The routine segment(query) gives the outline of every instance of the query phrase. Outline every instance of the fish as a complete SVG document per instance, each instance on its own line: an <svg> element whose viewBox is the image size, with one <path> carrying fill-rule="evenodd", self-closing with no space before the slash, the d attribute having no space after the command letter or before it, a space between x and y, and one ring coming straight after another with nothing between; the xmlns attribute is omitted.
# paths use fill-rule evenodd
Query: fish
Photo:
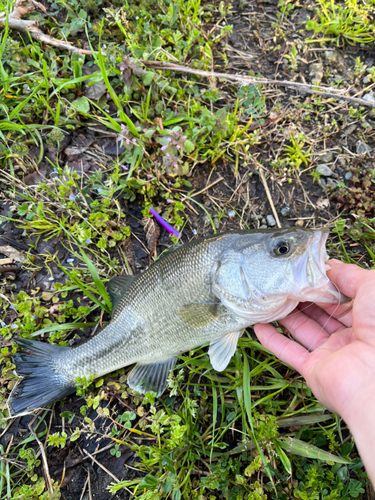
<svg viewBox="0 0 375 500"><path fill-rule="evenodd" d="M350 301L329 280L326 274L328 256L326 251L327 229L288 228L288 229L238 230L193 240L183 245L177 246L165 253L143 273L133 276L118 276L109 281L107 289L113 305L111 320L96 336L76 347L66 347L20 338L15 341L19 347L14 357L17 374L22 378L10 396L9 407L13 415L28 412L57 401L75 392L78 378L100 377L124 367L135 364L127 377L128 387L140 393L155 392L159 397L165 391L170 371L174 368L178 355L209 343L208 354L212 367L219 372L225 370L235 352L238 340L246 328L256 323L268 323L284 318L301 302L307 301L330 304Z"/></svg>

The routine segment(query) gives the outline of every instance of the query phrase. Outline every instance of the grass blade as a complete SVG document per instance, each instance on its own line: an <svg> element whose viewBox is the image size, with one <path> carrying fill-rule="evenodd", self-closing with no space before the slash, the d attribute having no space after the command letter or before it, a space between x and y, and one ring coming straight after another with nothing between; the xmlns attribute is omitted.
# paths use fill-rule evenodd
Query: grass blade
<svg viewBox="0 0 375 500"><path fill-rule="evenodd" d="M336 456L317 447L295 438L287 438L285 439L281 438L278 442L281 448L283 448L286 452L290 453L307 458L316 459L329 462L333 462L343 464L350 464L351 462L347 460L342 457Z"/></svg>

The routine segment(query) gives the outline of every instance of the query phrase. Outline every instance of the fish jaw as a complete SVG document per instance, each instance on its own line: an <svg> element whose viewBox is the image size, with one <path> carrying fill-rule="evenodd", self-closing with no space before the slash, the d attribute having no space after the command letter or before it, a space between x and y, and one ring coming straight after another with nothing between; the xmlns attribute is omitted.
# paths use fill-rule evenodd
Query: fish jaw
<svg viewBox="0 0 375 500"><path fill-rule="evenodd" d="M326 250L326 243L328 236L328 230L322 229L313 233L311 237L305 253L300 257L297 265L294 270L295 276L295 282L300 284L305 283L307 286L301 288L299 292L292 296L301 301L307 301L325 304L339 304L348 302L352 300L340 292L336 285L331 282L327 276L326 271L330 269L327 263L329 257Z"/></svg>

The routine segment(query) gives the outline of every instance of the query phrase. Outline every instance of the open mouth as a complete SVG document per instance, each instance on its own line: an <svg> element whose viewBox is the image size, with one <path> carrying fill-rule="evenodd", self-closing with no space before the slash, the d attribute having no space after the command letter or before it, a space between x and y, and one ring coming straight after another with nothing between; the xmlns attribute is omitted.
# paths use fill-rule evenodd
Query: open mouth
<svg viewBox="0 0 375 500"><path fill-rule="evenodd" d="M328 231L324 229L323 230L315 231L310 240L308 246L306 268L306 276L309 287L302 291L302 295L305 300L319 303L336 304L349 302L351 299L342 294L332 282L330 282L326 274L329 267L326 263L329 258L326 249L326 243L328 236Z"/></svg>

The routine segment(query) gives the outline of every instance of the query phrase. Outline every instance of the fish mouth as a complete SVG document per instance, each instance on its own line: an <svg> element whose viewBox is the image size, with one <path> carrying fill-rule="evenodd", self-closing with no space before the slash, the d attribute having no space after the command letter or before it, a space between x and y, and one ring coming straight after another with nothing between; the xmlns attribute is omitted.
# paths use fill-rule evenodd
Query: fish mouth
<svg viewBox="0 0 375 500"><path fill-rule="evenodd" d="M348 303L351 299L342 294L336 286L327 278L326 271L331 268L327 264L329 257L326 250L326 243L329 231L324 228L313 233L308 244L306 251L301 261L300 265L304 267L304 281L308 283L308 286L301 290L301 296L299 300L330 304Z"/></svg>

